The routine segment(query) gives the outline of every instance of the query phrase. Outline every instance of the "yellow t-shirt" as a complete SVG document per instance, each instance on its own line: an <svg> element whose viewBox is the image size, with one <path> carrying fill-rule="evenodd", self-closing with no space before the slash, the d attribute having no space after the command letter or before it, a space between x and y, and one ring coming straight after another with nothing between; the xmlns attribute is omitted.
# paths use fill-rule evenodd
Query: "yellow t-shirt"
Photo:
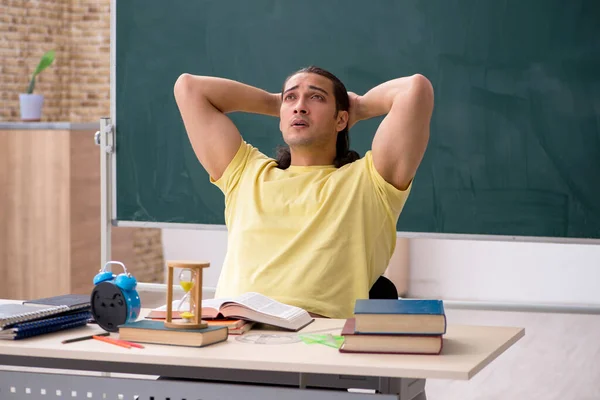
<svg viewBox="0 0 600 400"><path fill-rule="evenodd" d="M355 299L368 298L369 288L386 269L396 244L396 223L410 190L401 191L385 181L374 168L370 151L363 158L338 169L333 166L291 166L285 170L278 169L275 160L266 156L249 144L243 143L222 176L217 181L211 180L225 195L225 219L228 230L228 248L217 287L216 297L229 297L252 291L261 293L284 303L294 305L314 313L333 318L348 318L353 316Z"/></svg>

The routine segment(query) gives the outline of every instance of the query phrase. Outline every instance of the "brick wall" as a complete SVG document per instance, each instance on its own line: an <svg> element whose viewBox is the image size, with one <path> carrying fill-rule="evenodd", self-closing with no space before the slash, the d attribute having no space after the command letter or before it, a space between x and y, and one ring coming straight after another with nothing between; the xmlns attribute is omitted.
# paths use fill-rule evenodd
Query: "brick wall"
<svg viewBox="0 0 600 400"><path fill-rule="evenodd" d="M110 0L0 0L0 121L20 121L19 93L25 93L31 76L44 52L53 49L57 52L55 62L37 77L34 93L44 94L42 121L95 122L102 116L110 115ZM134 236L135 265L127 267L141 282L163 282L164 264L160 229L137 229Z"/></svg>
<svg viewBox="0 0 600 400"><path fill-rule="evenodd" d="M34 92L45 95L44 114L44 121L66 120L68 113L65 97L69 90L68 79L70 72L68 53L69 25L67 16L69 1L62 2L11 0L0 0L0 57L1 61L0 68L0 119L4 121L16 121L20 120L19 109L19 93L25 93L31 76L44 52L54 48L57 53L57 58L51 67L39 75Z"/></svg>
<svg viewBox="0 0 600 400"><path fill-rule="evenodd" d="M59 1L37 0L0 0L0 99L2 106L0 110L0 121L20 121L18 94L25 92L32 74L43 54L50 49L56 49L56 61L38 76L34 93L44 94L45 99L42 120L51 121L90 122L109 115L110 107L109 91L110 79L109 65L110 45L110 2L94 0L63 0Z"/></svg>
<svg viewBox="0 0 600 400"><path fill-rule="evenodd" d="M95 121L101 117L110 115L110 0L71 0L69 12L70 26L70 53L69 57L70 65L69 91L66 102L69 111L69 117L71 121Z"/></svg>

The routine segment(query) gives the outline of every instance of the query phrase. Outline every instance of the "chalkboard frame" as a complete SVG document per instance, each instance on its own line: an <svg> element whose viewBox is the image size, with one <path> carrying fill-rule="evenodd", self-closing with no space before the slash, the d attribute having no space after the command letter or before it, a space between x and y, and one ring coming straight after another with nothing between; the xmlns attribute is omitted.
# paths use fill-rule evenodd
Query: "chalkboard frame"
<svg viewBox="0 0 600 400"><path fill-rule="evenodd" d="M191 224L181 223L117 220L117 163L118 151L108 155L109 161L108 170L109 178L107 182L110 186L107 190L109 197L106 205L112 226L123 227L157 228L198 230L221 231L226 230L226 225L217 224ZM416 232L398 231L397 238L412 238L489 241L528 242L579 244L600 244L600 238L555 237L549 236L492 235L488 234L472 234L425 232ZM115 0L111 0L110 21L110 111L113 131L113 146L116 141L117 131L116 122L117 118L116 71L117 60L116 53L117 46L116 21L117 6Z"/></svg>

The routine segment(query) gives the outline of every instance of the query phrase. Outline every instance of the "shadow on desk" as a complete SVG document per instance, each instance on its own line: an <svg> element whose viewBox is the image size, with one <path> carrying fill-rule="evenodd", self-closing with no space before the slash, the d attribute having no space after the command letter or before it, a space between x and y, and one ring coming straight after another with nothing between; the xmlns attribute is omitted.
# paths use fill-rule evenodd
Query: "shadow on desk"
<svg viewBox="0 0 600 400"><path fill-rule="evenodd" d="M442 351L440 354L441 356L460 355L466 353L470 347L468 343L462 343L456 340L449 338L443 338L443 346Z"/></svg>

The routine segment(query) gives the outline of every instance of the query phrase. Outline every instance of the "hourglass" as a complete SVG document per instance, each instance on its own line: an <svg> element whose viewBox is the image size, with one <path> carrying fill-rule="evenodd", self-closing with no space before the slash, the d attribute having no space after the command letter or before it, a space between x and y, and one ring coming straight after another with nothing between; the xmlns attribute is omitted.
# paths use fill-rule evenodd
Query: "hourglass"
<svg viewBox="0 0 600 400"><path fill-rule="evenodd" d="M164 325L168 328L180 328L199 329L207 327L207 324L201 320L202 282L202 269L207 267L211 264L207 262L179 261L168 261L167 288L167 299L166 303L167 309L167 313ZM181 320L172 320L173 304L173 277L176 269L180 270L178 277L181 286L185 293L179 302L178 311L181 311ZM184 311L181 310L181 306L186 300L189 304Z"/></svg>

